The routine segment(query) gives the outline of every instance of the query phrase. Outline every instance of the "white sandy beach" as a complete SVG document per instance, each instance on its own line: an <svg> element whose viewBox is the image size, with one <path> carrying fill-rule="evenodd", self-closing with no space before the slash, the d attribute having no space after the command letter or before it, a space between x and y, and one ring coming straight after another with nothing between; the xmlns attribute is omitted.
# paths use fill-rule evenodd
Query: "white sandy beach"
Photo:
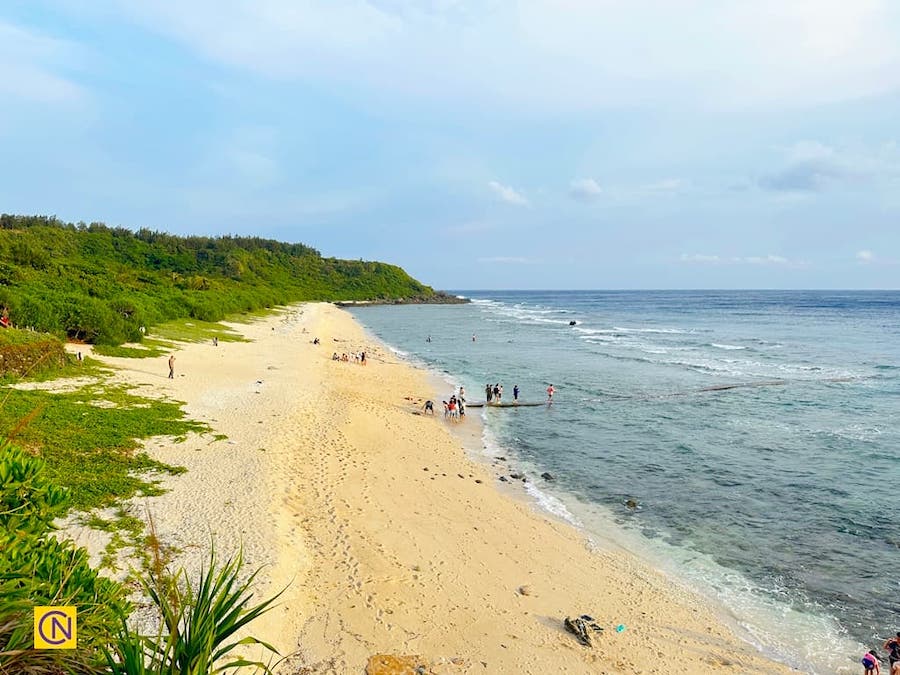
<svg viewBox="0 0 900 675"><path fill-rule="evenodd" d="M264 566L259 587L262 596L287 587L276 608L254 624L250 632L276 645L282 654L296 654L286 672L363 673L373 654L406 656L432 673L782 673L790 669L770 661L736 637L711 607L626 553L590 551L581 532L500 491L493 469L473 462L442 419L413 414L420 399L434 395L428 374L403 363L363 331L350 314L326 303L291 307L254 324L233 326L252 341L244 343L184 344L176 353L176 379L168 380L165 359L104 359L120 368L118 378L184 402L187 416L207 422L228 439L192 438L183 444L157 438L146 447L155 458L189 468L186 474L165 479L167 495L139 502L152 512L161 539L179 550L175 563L195 570L206 557L211 537L224 555L242 546L249 567ZM589 613L604 629L587 649L563 629L562 618ZM332 352L367 351L368 366L331 361Z"/></svg>

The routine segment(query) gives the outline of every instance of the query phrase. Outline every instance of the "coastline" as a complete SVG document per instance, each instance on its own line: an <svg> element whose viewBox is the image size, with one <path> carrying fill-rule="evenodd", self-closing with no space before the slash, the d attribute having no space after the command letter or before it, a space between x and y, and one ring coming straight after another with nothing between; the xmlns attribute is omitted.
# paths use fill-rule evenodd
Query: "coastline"
<svg viewBox="0 0 900 675"><path fill-rule="evenodd" d="M433 373L411 367L368 333L348 312L326 304L293 306L257 323L234 326L252 342L184 345L179 352L179 378L166 382L164 370L125 359L105 359L123 368L116 377L186 402L186 414L209 424L228 439L156 440L146 448L155 457L188 466L186 475L164 479L168 494L139 502L152 512L160 538L178 549L173 562L194 570L205 558L211 535L223 556L242 548L249 570L265 564L258 589L262 597L286 588L276 608L253 624L250 631L314 672L362 672L373 654L415 655L432 673L695 672L783 673L791 670L766 658L735 635L710 606L624 551L591 549L584 533L502 490L491 467L466 453L479 453L449 431L443 420L414 415L414 400L434 392ZM589 650L562 629L562 618L588 613L604 628ZM363 350L370 356L367 367L331 361L331 352Z"/></svg>

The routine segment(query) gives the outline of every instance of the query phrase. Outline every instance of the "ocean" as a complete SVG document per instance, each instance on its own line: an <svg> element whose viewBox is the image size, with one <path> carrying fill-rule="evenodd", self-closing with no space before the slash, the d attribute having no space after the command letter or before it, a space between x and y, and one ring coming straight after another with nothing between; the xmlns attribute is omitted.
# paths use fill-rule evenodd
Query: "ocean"
<svg viewBox="0 0 900 675"><path fill-rule="evenodd" d="M900 292L766 291L468 291L469 305L369 306L353 310L358 320L400 354L466 388L468 402L483 401L485 384L503 383L506 402L518 384L522 401L544 401L549 383L556 388L553 405L518 409L483 409L485 456L504 455L532 477L527 488L537 505L583 529L597 544L623 546L715 603L745 638L782 662L813 673L858 672L863 647L878 646L900 627ZM542 471L554 474L553 482L540 479Z"/></svg>

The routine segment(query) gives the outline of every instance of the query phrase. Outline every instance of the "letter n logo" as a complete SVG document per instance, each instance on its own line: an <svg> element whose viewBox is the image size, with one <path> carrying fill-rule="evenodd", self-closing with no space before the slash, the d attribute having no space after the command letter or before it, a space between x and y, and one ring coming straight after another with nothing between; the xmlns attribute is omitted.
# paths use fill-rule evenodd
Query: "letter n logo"
<svg viewBox="0 0 900 675"><path fill-rule="evenodd" d="M74 606L35 606L34 611L34 649L75 649L77 645L77 612Z"/></svg>

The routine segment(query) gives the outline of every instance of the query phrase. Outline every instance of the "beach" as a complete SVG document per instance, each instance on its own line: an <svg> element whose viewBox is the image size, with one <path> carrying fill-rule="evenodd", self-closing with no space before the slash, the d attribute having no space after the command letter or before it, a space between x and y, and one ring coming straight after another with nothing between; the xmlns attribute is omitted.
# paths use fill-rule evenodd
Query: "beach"
<svg viewBox="0 0 900 675"><path fill-rule="evenodd" d="M167 494L133 503L133 509L151 514L162 543L173 548L173 564L195 571L207 557L211 540L223 557L241 549L249 569L262 567L257 587L260 598L282 591L277 607L254 623L249 631L292 657L287 672L362 673L373 655L406 656L432 673L774 673L791 672L737 637L722 612L623 550L593 548L581 531L536 509L519 488L499 483L497 467L473 461L463 444L478 442L481 435L452 433L440 415L440 393L431 374L403 362L343 310L328 304L303 304L248 324L231 324L250 341L182 344L176 352L175 378L169 380L166 359L104 359L120 368L114 377L146 391L185 402L187 416L210 424L213 433L179 443L156 438L145 447L154 458L188 467L184 475L164 478ZM588 614L602 630L593 632L593 647L582 646L563 626L563 618ZM367 366L331 360L333 353L366 351ZM437 417L419 415L425 398L437 399Z"/></svg>

